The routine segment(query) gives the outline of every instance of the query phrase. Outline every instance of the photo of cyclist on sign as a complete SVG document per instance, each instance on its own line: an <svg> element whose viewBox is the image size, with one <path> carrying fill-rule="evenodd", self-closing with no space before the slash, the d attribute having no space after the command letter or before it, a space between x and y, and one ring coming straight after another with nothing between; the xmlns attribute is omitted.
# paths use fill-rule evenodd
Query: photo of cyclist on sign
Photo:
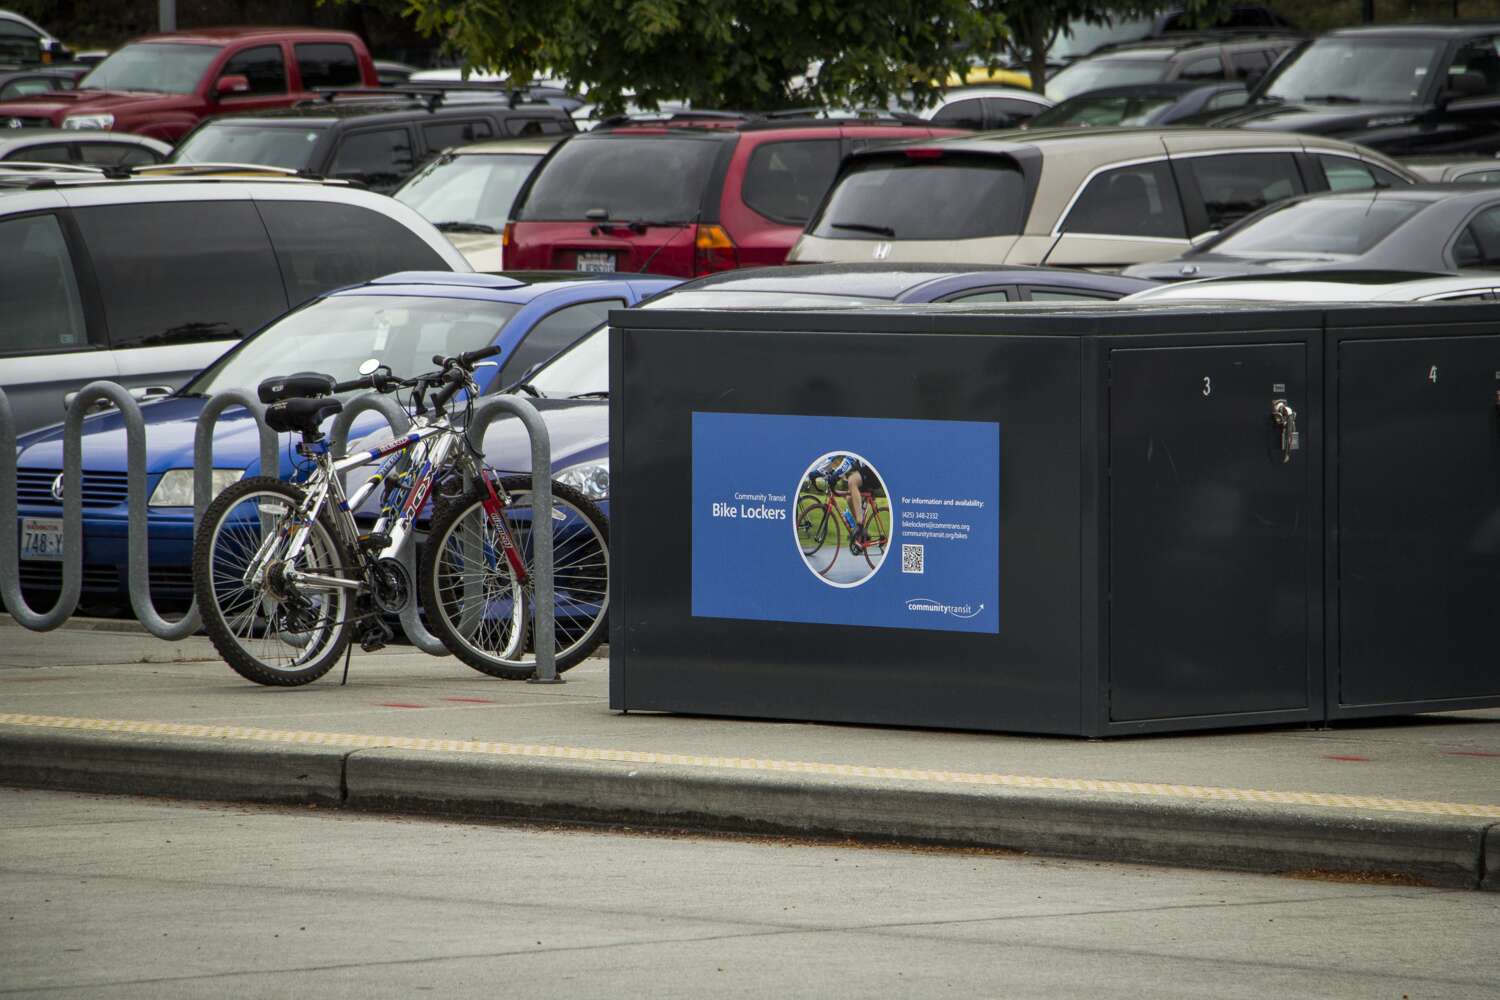
<svg viewBox="0 0 1500 1000"><path fill-rule="evenodd" d="M795 524L799 546L806 565L825 582L842 587L856 586L872 576L882 563L890 537L890 508L885 488L876 470L861 456L846 452L831 452L816 459L806 472L798 493ZM837 557L846 546L853 557L840 565Z"/></svg>

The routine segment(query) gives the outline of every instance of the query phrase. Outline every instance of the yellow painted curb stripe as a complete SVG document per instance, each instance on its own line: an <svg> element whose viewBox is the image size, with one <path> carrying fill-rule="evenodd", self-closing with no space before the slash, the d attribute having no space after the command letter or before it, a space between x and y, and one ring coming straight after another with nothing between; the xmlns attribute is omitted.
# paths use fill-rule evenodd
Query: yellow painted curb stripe
<svg viewBox="0 0 1500 1000"><path fill-rule="evenodd" d="M566 760L596 761L880 779L914 782L1251 803L1274 804L1500 819L1500 805L1398 799L1348 794L1265 790L1076 778L1064 778L823 763L756 758L742 758L481 741L401 737L256 728L243 726L190 724L0 713L0 725L54 729L350 748L456 752Z"/></svg>

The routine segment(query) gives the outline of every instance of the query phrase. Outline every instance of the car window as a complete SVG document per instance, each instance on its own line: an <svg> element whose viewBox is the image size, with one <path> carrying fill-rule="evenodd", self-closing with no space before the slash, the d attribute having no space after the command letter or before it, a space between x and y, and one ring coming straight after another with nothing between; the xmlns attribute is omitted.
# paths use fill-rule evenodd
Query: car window
<svg viewBox="0 0 1500 1000"><path fill-rule="evenodd" d="M976 129L983 129L983 105L979 99L973 98L953 102L937 110L931 120L933 124L948 127Z"/></svg>
<svg viewBox="0 0 1500 1000"><path fill-rule="evenodd" d="M35 162L58 163L66 163L73 162L68 144L58 143L50 143L23 147L6 155L3 159Z"/></svg>
<svg viewBox="0 0 1500 1000"><path fill-rule="evenodd" d="M983 99L988 128L997 129L1010 128L1030 120L1043 109L1043 105L1033 102L1011 98L1000 98L992 97Z"/></svg>
<svg viewBox="0 0 1500 1000"><path fill-rule="evenodd" d="M131 43L112 53L90 71L78 84L79 89L96 89L187 94L196 92L205 72L221 51L221 46L177 43L143 43Z"/></svg>
<svg viewBox="0 0 1500 1000"><path fill-rule="evenodd" d="M1455 244L1453 252L1456 264L1461 269L1473 268L1488 269L1500 268L1500 206L1481 211L1465 228Z"/></svg>
<svg viewBox="0 0 1500 1000"><path fill-rule="evenodd" d="M1368 189L1380 186L1389 186L1386 182L1378 179L1372 168L1361 161L1348 157L1328 155L1320 155L1316 158L1323 171L1330 191Z"/></svg>
<svg viewBox="0 0 1500 1000"><path fill-rule="evenodd" d="M87 346L87 334L73 263L56 216L45 214L0 220L0 245L6 248L4 267L0 267L0 312L4 317L4 333L0 337L0 355L75 350Z"/></svg>
<svg viewBox="0 0 1500 1000"><path fill-rule="evenodd" d="M710 172L722 144L716 140L708 139L631 135L566 141L539 170L525 202L517 208L517 219L561 221L582 220L603 211L605 219L657 222L684 222L699 215Z"/></svg>
<svg viewBox="0 0 1500 1000"><path fill-rule="evenodd" d="M1441 302L1451 304L1460 303L1486 302L1495 300L1493 293L1488 291L1467 291L1456 293L1432 296L1419 301Z"/></svg>
<svg viewBox="0 0 1500 1000"><path fill-rule="evenodd" d="M475 120L443 122L426 124L422 126L425 143L428 149L435 152L451 146L461 145L494 136L493 131L488 121Z"/></svg>
<svg viewBox="0 0 1500 1000"><path fill-rule="evenodd" d="M1196 180L1207 216L1207 230L1223 229L1266 205L1302 193L1304 189L1293 155L1289 153L1246 153L1184 158L1181 162Z"/></svg>
<svg viewBox="0 0 1500 1000"><path fill-rule="evenodd" d="M1160 112L1176 103L1175 96L1137 94L1129 95L1085 94L1073 98L1041 113L1033 121L1034 127L1079 125L1090 126L1127 126L1148 124Z"/></svg>
<svg viewBox="0 0 1500 1000"><path fill-rule="evenodd" d="M1483 96L1492 96L1500 93L1500 56L1497 52L1497 36L1484 36L1469 40L1456 52L1447 72L1447 89L1456 98Z"/></svg>
<svg viewBox="0 0 1500 1000"><path fill-rule="evenodd" d="M148 147L122 142L111 143L97 142L86 142L76 145L83 163L98 165L131 165L152 164L160 162L164 158Z"/></svg>
<svg viewBox="0 0 1500 1000"><path fill-rule="evenodd" d="M451 154L442 156L426 165L395 193L394 197L410 206L432 222L473 222L491 226L498 232L509 218L515 196L540 159L540 154Z"/></svg>
<svg viewBox="0 0 1500 1000"><path fill-rule="evenodd" d="M610 309L623 309L627 303L622 299L606 299L575 304L556 310L538 322L505 362L497 385L507 385L519 378L534 365L546 360L575 343L586 334L606 321Z"/></svg>
<svg viewBox="0 0 1500 1000"><path fill-rule="evenodd" d="M1466 183L1472 183L1493 184L1500 183L1500 169L1492 169L1462 174L1454 180Z"/></svg>
<svg viewBox="0 0 1500 1000"><path fill-rule="evenodd" d="M1187 257L1206 252L1254 257L1258 255L1276 256L1289 253L1327 255L1361 255L1393 233L1428 203L1381 196L1377 191L1368 196L1327 196L1286 204L1190 252Z"/></svg>
<svg viewBox="0 0 1500 1000"><path fill-rule="evenodd" d="M78 207L73 211L89 253L104 304L110 343L114 348L156 346L247 335L285 309L286 300L274 255L253 204L247 200Z"/></svg>
<svg viewBox="0 0 1500 1000"><path fill-rule="evenodd" d="M326 127L319 125L291 127L262 126L247 122L224 121L210 123L195 130L179 143L170 158L175 163L234 163L276 166L299 170L307 167L313 152Z"/></svg>
<svg viewBox="0 0 1500 1000"><path fill-rule="evenodd" d="M1169 169L1164 161L1120 167L1097 174L1086 186L1060 227L1063 233L1088 233L1160 238L1186 239L1186 229L1179 197Z"/></svg>
<svg viewBox="0 0 1500 1000"><path fill-rule="evenodd" d="M1081 60L1062 69L1046 82L1046 96L1061 101L1078 94L1107 87L1155 82L1165 78L1167 62L1156 59L1091 58Z"/></svg>
<svg viewBox="0 0 1500 1000"><path fill-rule="evenodd" d="M283 94L287 93L286 71L282 48L278 45L266 45L245 50L228 59L220 73L220 78L232 75L244 75L249 83L249 94Z"/></svg>
<svg viewBox="0 0 1500 1000"><path fill-rule="evenodd" d="M1205 110L1218 110L1239 107L1245 105L1248 100L1248 91L1241 89L1235 89L1222 92L1214 95L1207 100L1204 106Z"/></svg>
<svg viewBox="0 0 1500 1000"><path fill-rule="evenodd" d="M415 167L410 135L406 128L395 128L352 133L345 136L339 146L328 174L335 178L357 180L378 191L392 191Z"/></svg>
<svg viewBox="0 0 1500 1000"><path fill-rule="evenodd" d="M320 87L362 86L363 79L355 53L351 46L339 43L297 43L294 49L303 89L310 90Z"/></svg>
<svg viewBox="0 0 1500 1000"><path fill-rule="evenodd" d="M1108 301L1110 297L1080 291L1058 288L1042 288L1035 287L1027 289L1027 297L1030 301L1039 302L1066 302L1087 301L1091 302Z"/></svg>
<svg viewBox="0 0 1500 1000"><path fill-rule="evenodd" d="M513 117L506 120L507 133L512 136L523 137L541 135L554 135L563 133L566 129L560 119L552 118L535 118Z"/></svg>
<svg viewBox="0 0 1500 1000"><path fill-rule="evenodd" d="M50 92L53 88L51 82L48 78L21 78L9 81L0 87L0 98L9 99L34 94Z"/></svg>
<svg viewBox="0 0 1500 1000"><path fill-rule="evenodd" d="M1262 96L1292 102L1354 99L1366 103L1414 103L1423 95L1433 72L1439 71L1443 43L1424 38L1334 36L1318 39L1283 63Z"/></svg>
<svg viewBox="0 0 1500 1000"><path fill-rule="evenodd" d="M1219 57L1215 55L1210 57L1198 59L1186 64L1179 74L1178 78L1184 80L1212 80L1224 78L1224 72L1223 65Z"/></svg>
<svg viewBox="0 0 1500 1000"><path fill-rule="evenodd" d="M975 304L989 302L1004 302L1013 300L1007 290L993 288L975 291L950 297L943 301Z"/></svg>
<svg viewBox="0 0 1500 1000"><path fill-rule="evenodd" d="M1025 184L1019 169L1008 158L950 156L934 159L884 155L855 162L836 184L820 214L808 227L811 235L832 239L948 240L1020 234L1025 206Z"/></svg>
<svg viewBox="0 0 1500 1000"><path fill-rule="evenodd" d="M320 202L263 200L257 203L276 250L290 305L295 306L332 289L402 270L451 270L450 266L426 243L400 223L381 214L359 206Z"/></svg>
<svg viewBox="0 0 1500 1000"><path fill-rule="evenodd" d="M1237 79L1245 79L1262 74L1269 65L1268 54L1262 50L1243 50L1229 53L1229 58L1233 73L1233 77Z"/></svg>
<svg viewBox="0 0 1500 1000"><path fill-rule="evenodd" d="M800 226L806 223L833 182L842 155L838 139L812 140L764 143L751 153L743 181L742 198L750 208L773 221Z"/></svg>

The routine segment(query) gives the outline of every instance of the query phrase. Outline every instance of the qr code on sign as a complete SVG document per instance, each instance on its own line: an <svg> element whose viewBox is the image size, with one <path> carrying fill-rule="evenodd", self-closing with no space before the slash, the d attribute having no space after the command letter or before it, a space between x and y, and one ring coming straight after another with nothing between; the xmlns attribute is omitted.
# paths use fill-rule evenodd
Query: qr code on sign
<svg viewBox="0 0 1500 1000"><path fill-rule="evenodd" d="M902 573L919 574L924 573L924 563L925 547L921 544L902 544Z"/></svg>

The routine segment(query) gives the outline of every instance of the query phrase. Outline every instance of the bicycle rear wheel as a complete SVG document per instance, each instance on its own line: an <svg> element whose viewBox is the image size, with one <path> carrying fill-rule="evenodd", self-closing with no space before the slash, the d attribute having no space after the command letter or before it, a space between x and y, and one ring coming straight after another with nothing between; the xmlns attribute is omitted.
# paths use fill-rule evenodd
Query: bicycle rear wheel
<svg viewBox="0 0 1500 1000"><path fill-rule="evenodd" d="M512 476L501 481L509 499L503 515L527 573L525 581L516 577L502 547L500 530L490 521L484 507L488 494L481 485L435 513L419 573L422 604L433 633L463 662L486 674L505 679L527 679L535 673L534 627L537 602L533 579L534 553L531 528L532 494L530 476ZM555 662L559 673L577 664L603 641L609 594L609 561L607 524L598 507L573 488L553 482L553 523Z"/></svg>
<svg viewBox="0 0 1500 1000"><path fill-rule="evenodd" d="M306 544L296 559L286 563L278 554L289 538L279 530L298 511L304 496L300 488L271 477L252 477L230 486L210 503L196 533L193 558L194 595L210 640L229 666L246 679L270 686L301 686L327 673L348 645L352 628L350 591L341 590L279 590L274 581L284 569L341 577L354 562L323 514L313 525ZM244 579L267 538L273 538L269 559L275 570L257 585Z"/></svg>

